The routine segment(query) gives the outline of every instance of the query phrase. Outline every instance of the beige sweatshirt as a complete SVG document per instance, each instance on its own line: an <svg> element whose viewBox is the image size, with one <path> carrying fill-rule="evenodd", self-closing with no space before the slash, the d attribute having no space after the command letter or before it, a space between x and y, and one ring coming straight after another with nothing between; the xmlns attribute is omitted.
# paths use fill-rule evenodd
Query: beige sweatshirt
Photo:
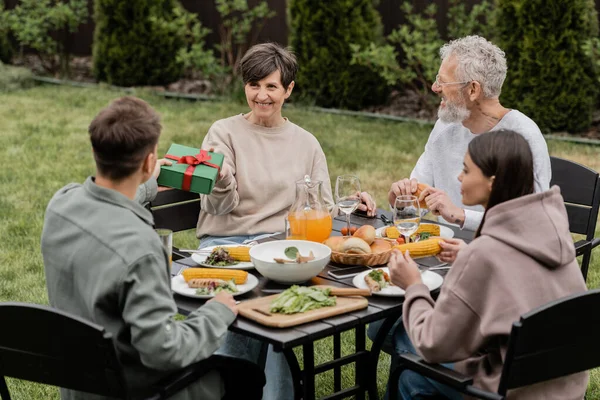
<svg viewBox="0 0 600 400"><path fill-rule="evenodd" d="M214 147L216 152L224 153L224 162L229 168L232 174L217 182L211 195L201 195L201 208L196 231L198 238L206 234L219 236L246 235L284 231L284 218L296 197L296 181L302 179L308 174L312 180L323 180L323 197L328 206L333 204L330 180L325 156L317 139L311 134L288 120L281 127L267 128L249 122L241 114L214 122L203 141L202 148Z"/></svg>
<svg viewBox="0 0 600 400"><path fill-rule="evenodd" d="M488 211L482 230L482 235L460 252L445 280L438 300L434 303L426 286L419 284L408 288L403 309L403 321L412 342L419 353L429 362L454 362L457 371L474 377L475 386L492 391L497 390L512 325L521 315L553 300L587 290L576 260L565 207L559 187L555 186L548 191L523 197L499 204ZM509 399L582 399L587 388L588 372L583 372L507 392Z"/></svg>

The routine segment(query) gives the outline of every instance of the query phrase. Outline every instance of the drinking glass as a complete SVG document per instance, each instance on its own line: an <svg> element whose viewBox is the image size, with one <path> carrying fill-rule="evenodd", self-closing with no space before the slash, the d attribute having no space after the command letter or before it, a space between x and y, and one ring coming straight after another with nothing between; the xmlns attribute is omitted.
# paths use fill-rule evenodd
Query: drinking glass
<svg viewBox="0 0 600 400"><path fill-rule="evenodd" d="M156 233L157 233L162 244L168 256L169 264L169 271L171 271L172 265L172 246L173 234L172 230L166 229L155 229Z"/></svg>
<svg viewBox="0 0 600 400"><path fill-rule="evenodd" d="M401 195L396 198L393 211L393 220L394 224L405 239L405 243L409 243L411 235L415 233L420 225L421 213L417 196L407 195Z"/></svg>
<svg viewBox="0 0 600 400"><path fill-rule="evenodd" d="M285 236L287 240L307 240L306 218L295 218L295 215L290 214L285 217Z"/></svg>
<svg viewBox="0 0 600 400"><path fill-rule="evenodd" d="M337 177L335 190L336 202L339 210L346 214L346 218L348 233L350 235L350 214L356 210L361 202L360 197L361 190L359 178L353 175L342 175Z"/></svg>

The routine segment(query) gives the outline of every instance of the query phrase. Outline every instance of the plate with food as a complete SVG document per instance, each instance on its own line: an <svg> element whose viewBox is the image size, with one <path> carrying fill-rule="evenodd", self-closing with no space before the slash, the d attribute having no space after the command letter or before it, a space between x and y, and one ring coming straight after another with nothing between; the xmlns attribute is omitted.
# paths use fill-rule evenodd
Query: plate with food
<svg viewBox="0 0 600 400"><path fill-rule="evenodd" d="M210 268L236 269L243 270L248 270L254 268L249 255L250 246L244 245L234 245L230 246L212 246L201 249L197 252L192 254L191 258L197 263L202 266Z"/></svg>
<svg viewBox="0 0 600 400"><path fill-rule="evenodd" d="M389 269L386 267L366 271L355 276L353 280L354 286L361 289L370 289L372 294L382 296L395 297L404 296L405 291L391 282L389 275ZM421 275L424 284L431 290L439 289L443 282L443 277L436 273L431 271L424 271Z"/></svg>
<svg viewBox="0 0 600 400"><path fill-rule="evenodd" d="M428 223L421 223L419 228L411 237L411 242L429 239L431 237L435 237L452 238L454 235L454 231L448 227L436 224ZM399 239L404 243L403 237L395 226L384 226L386 227L381 227L376 230L376 237L392 239Z"/></svg>
<svg viewBox="0 0 600 400"><path fill-rule="evenodd" d="M229 277L214 278L196 277L196 273L189 273L186 275L183 273L172 278L171 283L171 287L174 292L183 296L202 299L209 299L213 297L218 293L222 291L230 293L234 296L240 295L248 292L254 289L258 284L258 280L253 274L247 274L244 280L237 278L226 279ZM188 268L182 272L190 270L200 270L200 268ZM234 272L230 270L226 272Z"/></svg>

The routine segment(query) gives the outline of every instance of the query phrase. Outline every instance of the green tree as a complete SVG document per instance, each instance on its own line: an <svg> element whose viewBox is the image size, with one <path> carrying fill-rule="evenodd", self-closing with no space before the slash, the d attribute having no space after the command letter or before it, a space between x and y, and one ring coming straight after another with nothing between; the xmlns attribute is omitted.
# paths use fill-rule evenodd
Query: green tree
<svg viewBox="0 0 600 400"><path fill-rule="evenodd" d="M291 44L297 56L299 64L299 71L296 81L298 90L305 96L315 100L317 105L328 107L343 107L353 109L359 109L369 105L382 103L386 98L387 90L385 82L377 73L362 65L351 65L352 54L351 43L366 46L372 42L378 42L381 38L381 22L373 0L291 0L290 7L292 33Z"/></svg>
<svg viewBox="0 0 600 400"><path fill-rule="evenodd" d="M182 63L176 59L180 49L186 46L185 38L178 34L179 28L176 24L169 24L177 18L174 11L175 7L181 7L176 0L95 0L95 15L96 25L93 52L94 64L94 73L97 80L121 86L146 85L161 85L177 80L182 72Z"/></svg>
<svg viewBox="0 0 600 400"><path fill-rule="evenodd" d="M595 70L591 59L584 49L589 40L597 36L597 24L593 0L498 0L498 26L499 45L506 53L509 68L507 78L503 87L502 100L506 106L518 109L529 116L545 131L566 130L572 132L580 131L590 126L597 93L597 84Z"/></svg>
<svg viewBox="0 0 600 400"><path fill-rule="evenodd" d="M80 25L88 20L87 0L71 0L67 1L57 0L20 0L19 4L9 13L8 19L10 27L20 45L29 47L36 50L43 67L52 74L59 70L62 77L70 77L70 60L71 56L65 42L69 34L76 32Z"/></svg>
<svg viewBox="0 0 600 400"><path fill-rule="evenodd" d="M14 51L13 46L9 38L9 13L5 9L4 1L0 0L0 63L8 63L11 61Z"/></svg>

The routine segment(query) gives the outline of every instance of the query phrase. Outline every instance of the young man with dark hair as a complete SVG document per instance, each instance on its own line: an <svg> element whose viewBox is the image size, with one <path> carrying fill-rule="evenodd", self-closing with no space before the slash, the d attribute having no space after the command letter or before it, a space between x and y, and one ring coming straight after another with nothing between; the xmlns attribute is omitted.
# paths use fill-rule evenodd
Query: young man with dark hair
<svg viewBox="0 0 600 400"><path fill-rule="evenodd" d="M157 145L161 130L159 115L145 102L132 96L115 100L98 114L89 127L89 131L97 169L95 177L89 177L84 184L69 184L56 193L47 207L41 241L49 299L52 306L85 318L106 328L113 336L118 356L124 368L126 383L136 392L140 392L172 371L209 357L220 345L237 312L232 295L222 292L181 322L174 319L177 309L171 293L167 255L154 231L152 214L140 204L151 200L157 193L156 179L165 160L157 160ZM219 374L214 371L172 398L179 399L220 399L224 392ZM104 399L86 393L61 389L61 399Z"/></svg>

